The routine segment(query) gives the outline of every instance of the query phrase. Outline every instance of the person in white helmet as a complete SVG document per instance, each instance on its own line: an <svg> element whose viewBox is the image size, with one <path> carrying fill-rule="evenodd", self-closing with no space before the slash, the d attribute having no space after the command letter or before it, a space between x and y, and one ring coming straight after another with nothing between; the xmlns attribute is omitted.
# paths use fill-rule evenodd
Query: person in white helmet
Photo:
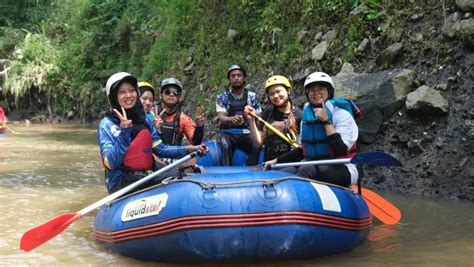
<svg viewBox="0 0 474 267"><path fill-rule="evenodd" d="M285 154L265 163L265 168L269 168L270 165L275 163L292 162L303 160L320 160L324 159L352 157L356 151L356 142L358 138L358 127L355 121L353 113L353 103L343 98L334 98L334 84L332 78L327 74L323 72L314 72L307 77L304 84L305 92L308 101L305 105L303 112L299 138L300 148L295 149ZM357 183L358 173L356 166L353 164L339 165L305 165L298 167L290 167L281 170L284 171L297 174L299 176L343 186L347 186Z"/></svg>
<svg viewBox="0 0 474 267"><path fill-rule="evenodd" d="M181 158L194 151L201 150L205 153L209 150L204 146L170 146L163 144L153 124L152 120L147 118L139 97L137 79L129 73L121 72L113 74L106 82L106 92L111 108L100 122L98 132L98 141L106 176L106 185L108 192L112 193L144 177L161 167L154 163L153 154L160 157ZM176 170L169 170L140 188L155 184L170 176L180 176L180 172Z"/></svg>

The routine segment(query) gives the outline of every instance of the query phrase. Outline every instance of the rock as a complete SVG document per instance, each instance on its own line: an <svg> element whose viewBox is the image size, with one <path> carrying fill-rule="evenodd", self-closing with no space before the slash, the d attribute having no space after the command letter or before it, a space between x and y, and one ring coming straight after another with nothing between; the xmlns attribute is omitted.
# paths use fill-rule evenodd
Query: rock
<svg viewBox="0 0 474 267"><path fill-rule="evenodd" d="M239 33L239 32L233 29L229 29L227 33L227 40L230 42L234 42L238 39Z"/></svg>
<svg viewBox="0 0 474 267"><path fill-rule="evenodd" d="M403 38L402 37L404 31L403 28L393 27L395 28L389 28L388 33L388 37L391 42L401 42L399 41Z"/></svg>
<svg viewBox="0 0 474 267"><path fill-rule="evenodd" d="M450 82L456 82L457 80L456 76L451 76L447 78L447 81Z"/></svg>
<svg viewBox="0 0 474 267"><path fill-rule="evenodd" d="M455 2L458 7L464 11L469 11L474 10L474 1L472 0L456 0Z"/></svg>
<svg viewBox="0 0 474 267"><path fill-rule="evenodd" d="M424 14L422 13L417 13L413 14L410 18L410 20L415 21L417 21L422 18Z"/></svg>
<svg viewBox="0 0 474 267"><path fill-rule="evenodd" d="M406 103L407 111L412 114L421 115L443 115L447 114L449 107L448 101L437 91L426 85L424 85L407 95Z"/></svg>
<svg viewBox="0 0 474 267"><path fill-rule="evenodd" d="M361 140L365 143L370 143L374 142L377 135L383 122L384 118L388 118L403 106L407 95L411 90L412 84L416 74L413 71L405 69L398 70L377 72L368 74L364 73L340 73L333 77L335 85L335 96L347 98L355 101L356 103L363 112L363 116L358 121Z"/></svg>
<svg viewBox="0 0 474 267"><path fill-rule="evenodd" d="M75 114L73 110L71 110L67 112L66 116L68 120L72 120L73 119Z"/></svg>
<svg viewBox="0 0 474 267"><path fill-rule="evenodd" d="M416 140L409 140L407 144L408 149L410 153L411 154L415 155L419 154L423 152L423 149L421 145L421 142L422 141L414 139Z"/></svg>
<svg viewBox="0 0 474 267"><path fill-rule="evenodd" d="M189 58L188 56L185 62L185 64L189 65L190 64L192 63L193 59L192 55L191 57L190 55Z"/></svg>
<svg viewBox="0 0 474 267"><path fill-rule="evenodd" d="M297 84L298 84L302 83L308 74L301 72L299 72L293 75L292 76L292 81Z"/></svg>
<svg viewBox="0 0 474 267"><path fill-rule="evenodd" d="M322 42L312 49L312 59L316 61L319 61L324 58L324 56L329 46L328 42L326 41L322 41Z"/></svg>
<svg viewBox="0 0 474 267"><path fill-rule="evenodd" d="M410 139L409 135L405 133L403 133L399 135L398 139L400 143L408 143Z"/></svg>
<svg viewBox="0 0 474 267"><path fill-rule="evenodd" d="M302 30L298 32L297 41L300 43L304 42L303 41L307 36L308 35L308 31L306 30Z"/></svg>
<svg viewBox="0 0 474 267"><path fill-rule="evenodd" d="M359 129L359 138L362 143L370 144L374 142L383 122L383 114L377 106L373 103L368 102L366 103L362 103L358 102L357 104L362 111L363 111L363 115L357 122Z"/></svg>
<svg viewBox="0 0 474 267"><path fill-rule="evenodd" d="M359 44L357 48L355 49L358 51L362 52L366 50L369 44L369 40L368 38L364 38Z"/></svg>
<svg viewBox="0 0 474 267"><path fill-rule="evenodd" d="M447 17L445 26L443 29L443 34L448 37L452 39L455 35L454 27L456 23L460 20L460 16L461 17L459 12L455 12Z"/></svg>
<svg viewBox="0 0 474 267"><path fill-rule="evenodd" d="M440 83L442 84L437 84L435 87L435 89L443 91L446 91L448 87L448 84L446 83Z"/></svg>
<svg viewBox="0 0 474 267"><path fill-rule="evenodd" d="M366 5L362 4L358 6L350 12L350 15L353 16L359 16L357 15L361 14L363 15L366 11L370 10L369 9Z"/></svg>
<svg viewBox="0 0 474 267"><path fill-rule="evenodd" d="M319 43L321 41L323 34L322 32L319 32L315 35L314 40L315 44Z"/></svg>
<svg viewBox="0 0 474 267"><path fill-rule="evenodd" d="M421 33L415 33L413 37L413 39L417 42L422 42L423 40L423 34Z"/></svg>
<svg viewBox="0 0 474 267"><path fill-rule="evenodd" d="M378 56L376 60L377 64L381 65L382 66L387 66L391 64L395 59L396 57L403 47L403 43L394 43L388 47Z"/></svg>
<svg viewBox="0 0 474 267"><path fill-rule="evenodd" d="M474 120L465 120L463 127L464 131L465 132L467 137L471 139L474 139Z"/></svg>
<svg viewBox="0 0 474 267"><path fill-rule="evenodd" d="M188 65L188 66L184 68L183 72L188 75L191 75L194 71L194 62L192 62L192 63Z"/></svg>
<svg viewBox="0 0 474 267"><path fill-rule="evenodd" d="M464 19L460 21L454 26L455 35L460 35L465 37L463 38L469 38L471 39L474 35L474 19L472 18L468 19Z"/></svg>
<svg viewBox="0 0 474 267"><path fill-rule="evenodd" d="M354 73L354 68L350 63L346 62L345 62L341 68L340 72L338 73Z"/></svg>
<svg viewBox="0 0 474 267"><path fill-rule="evenodd" d="M329 44L330 44L336 39L337 35L337 31L335 30L331 30L327 32L326 33L322 38L323 41L327 41L328 43Z"/></svg>
<svg viewBox="0 0 474 267"><path fill-rule="evenodd" d="M46 123L48 120L47 116L43 115L38 115L33 117L29 120L33 123Z"/></svg>
<svg viewBox="0 0 474 267"><path fill-rule="evenodd" d="M474 43L473 39L474 33L474 19L472 18L460 20L457 18L459 13L454 13L448 17L445 28L443 32L444 35L450 38L459 37L457 38L462 38L463 41L468 42L472 45Z"/></svg>

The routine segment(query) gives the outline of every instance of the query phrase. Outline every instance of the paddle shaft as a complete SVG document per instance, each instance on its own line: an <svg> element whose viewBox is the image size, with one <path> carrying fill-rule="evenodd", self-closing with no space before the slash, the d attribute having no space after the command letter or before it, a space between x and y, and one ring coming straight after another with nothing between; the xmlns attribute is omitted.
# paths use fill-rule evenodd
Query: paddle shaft
<svg viewBox="0 0 474 267"><path fill-rule="evenodd" d="M163 173L182 164L183 163L197 156L199 152L192 152L192 153L174 162L147 176L129 185L93 204L77 212L82 215L86 214L95 209L110 202L115 199L121 196L139 186L149 181L162 173Z"/></svg>
<svg viewBox="0 0 474 267"><path fill-rule="evenodd" d="M257 115L250 114L256 118L263 123L264 123L265 126L280 137L294 148L298 148L299 147L297 143L292 141L286 136L272 125L264 120L260 117Z"/></svg>
<svg viewBox="0 0 474 267"><path fill-rule="evenodd" d="M17 132L12 129L6 124L3 125L13 134L17 134Z"/></svg>
<svg viewBox="0 0 474 267"><path fill-rule="evenodd" d="M79 219L89 212L112 201L160 174L172 168L176 167L190 159L195 157L201 153L200 151L196 151L149 175L98 201L91 205L75 213L65 213L43 224L31 229L24 233L20 241L20 248L25 251L29 251L45 243L65 230L70 224Z"/></svg>
<svg viewBox="0 0 474 267"><path fill-rule="evenodd" d="M271 167L276 169L281 168L297 166L310 165L327 165L346 164L351 163L351 158L346 158L342 159L334 159L326 160L308 161L296 162L286 163L272 164Z"/></svg>

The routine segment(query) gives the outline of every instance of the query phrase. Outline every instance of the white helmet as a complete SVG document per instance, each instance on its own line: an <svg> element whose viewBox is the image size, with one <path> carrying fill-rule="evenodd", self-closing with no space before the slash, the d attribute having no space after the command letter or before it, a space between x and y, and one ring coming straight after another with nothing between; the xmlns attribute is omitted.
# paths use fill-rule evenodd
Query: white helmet
<svg viewBox="0 0 474 267"><path fill-rule="evenodd" d="M315 83L324 83L328 85L328 91L330 100L334 95L334 83L332 79L327 73L321 72L315 72L308 75L308 76L305 80L304 85L305 91L309 85Z"/></svg>
<svg viewBox="0 0 474 267"><path fill-rule="evenodd" d="M110 93L118 83L126 79L128 81L136 88L138 87L137 83L137 79L132 75L126 72L118 72L109 77L109 78L106 83L106 89L105 87L106 94L108 97Z"/></svg>
<svg viewBox="0 0 474 267"><path fill-rule="evenodd" d="M311 73L305 80L304 85L305 89L309 84L317 82L322 82L329 83L334 89L334 84L332 78L327 74L323 72L313 72L315 73Z"/></svg>

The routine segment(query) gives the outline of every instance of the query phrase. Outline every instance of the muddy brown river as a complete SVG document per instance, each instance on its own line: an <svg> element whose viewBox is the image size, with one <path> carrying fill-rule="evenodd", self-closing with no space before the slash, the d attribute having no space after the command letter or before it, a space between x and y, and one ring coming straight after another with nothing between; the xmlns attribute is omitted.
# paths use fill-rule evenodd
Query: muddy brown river
<svg viewBox="0 0 474 267"><path fill-rule="evenodd" d="M10 125L19 134L13 135L10 131L0 135L0 266L84 265L93 266L119 265L124 266L169 266L169 264L151 263L143 262L123 257L104 248L94 240L92 234L95 211L72 224L62 233L42 246L28 253L19 249L19 240L25 231L64 213L77 211L105 197L106 193L96 136L96 129L92 128L72 126L44 125L20 126ZM378 192L402 211L402 221L396 226L383 225L374 217L374 224L367 240L350 252L329 257L306 260L250 263L226 263L225 266L342 266L474 266L474 203L461 201L432 199ZM223 264L212 264L217 267Z"/></svg>

